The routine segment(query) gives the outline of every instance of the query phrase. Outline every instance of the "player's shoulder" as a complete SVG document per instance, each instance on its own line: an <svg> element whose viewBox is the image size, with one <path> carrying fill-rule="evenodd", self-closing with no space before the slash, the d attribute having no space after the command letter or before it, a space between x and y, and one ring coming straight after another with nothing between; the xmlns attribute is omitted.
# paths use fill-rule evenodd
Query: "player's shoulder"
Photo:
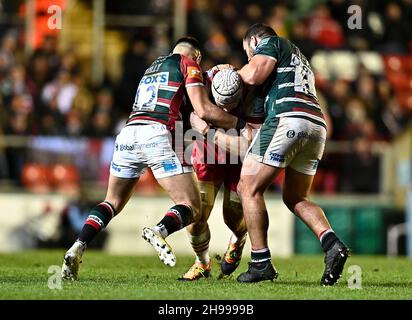
<svg viewBox="0 0 412 320"><path fill-rule="evenodd" d="M288 39L282 37L276 36L269 36L264 38L258 43L258 44L256 48L257 51L262 50L262 51L269 50L274 50L279 51L283 49L288 48L290 47L291 43Z"/></svg>
<svg viewBox="0 0 412 320"><path fill-rule="evenodd" d="M277 36L267 36L260 40L258 44L257 45L256 49L263 48L271 46L278 45L279 42L281 38Z"/></svg>
<svg viewBox="0 0 412 320"><path fill-rule="evenodd" d="M182 64L193 66L198 66L197 62L195 61L191 58L187 56L181 54L177 54L179 57L180 55L180 60Z"/></svg>

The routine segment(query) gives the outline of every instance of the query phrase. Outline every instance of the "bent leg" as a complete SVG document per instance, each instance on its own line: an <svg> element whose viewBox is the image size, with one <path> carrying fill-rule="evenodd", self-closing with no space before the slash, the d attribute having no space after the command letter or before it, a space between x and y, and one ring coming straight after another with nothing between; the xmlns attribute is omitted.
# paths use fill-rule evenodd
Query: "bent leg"
<svg viewBox="0 0 412 320"><path fill-rule="evenodd" d="M198 235L204 232L208 227L207 222L209 218L214 205L215 199L221 185L221 182L207 181L198 181L198 186L200 191L201 199L201 203L200 210L199 219L187 227L189 234L194 235Z"/></svg>
<svg viewBox="0 0 412 320"><path fill-rule="evenodd" d="M309 200L308 198L314 176L301 173L289 167L286 169L283 193L283 201L289 209L292 212L303 221L318 238L327 230L332 229L322 209L317 205Z"/></svg>
<svg viewBox="0 0 412 320"><path fill-rule="evenodd" d="M224 190L223 211L223 217L225 223L228 227L238 239L243 238L247 231L246 223L243 216L243 210L241 202L238 194L233 191L229 189L225 188Z"/></svg>
<svg viewBox="0 0 412 320"><path fill-rule="evenodd" d="M238 192L241 198L244 213L244 217L251 242L252 250L259 250L268 247L267 238L267 233L269 222L268 215L263 196L265 191L283 168L279 168L270 166L257 161L251 157L247 157L244 162L238 187ZM250 172L254 172L254 174L249 174Z"/></svg>
<svg viewBox="0 0 412 320"><path fill-rule="evenodd" d="M134 187L138 180L138 178L121 178L110 175L107 192L105 200L97 205L90 211L85 223L79 235L78 240L87 245L95 238L100 231L107 227L108 223L122 210L133 193Z"/></svg>
<svg viewBox="0 0 412 320"><path fill-rule="evenodd" d="M201 197L201 203L200 216L198 220L188 226L187 229L189 241L196 256L196 261L189 269L179 280L192 281L202 278L207 278L210 274L211 268L209 252L210 232L207 221L213 208L216 196L220 188L221 182L209 181L198 181Z"/></svg>
<svg viewBox="0 0 412 320"><path fill-rule="evenodd" d="M245 221L243 217L243 211L239 196L232 190L226 187L224 191L223 210L224 221L232 232L232 234L230 238L228 247L224 255L221 265L221 271L223 275L230 275L235 271L241 261L243 250L246 240L247 229Z"/></svg>
<svg viewBox="0 0 412 320"><path fill-rule="evenodd" d="M332 229L323 211L319 206L308 200L311 184L314 176L303 174L291 168L286 168L285 181L283 198L285 203L291 211L295 213L312 231L320 240L322 248L325 253L325 268L320 283L323 285L332 285L336 283L341 276L345 263L349 254L349 250L339 239Z"/></svg>
<svg viewBox="0 0 412 320"><path fill-rule="evenodd" d="M164 238L173 233L185 227L194 222L200 221L200 211L201 203L199 190L193 173L191 172L185 173L157 179L159 183L168 194L175 204L175 206L171 207L166 214L163 219L159 222L155 228Z"/></svg>
<svg viewBox="0 0 412 320"><path fill-rule="evenodd" d="M132 194L135 185L139 178L120 178L110 175L107 193L104 201L95 206L90 212L78 237L78 238L65 255L61 274L64 279L76 280L78 276L79 265L81 261L84 252L87 246L108 224L114 216L122 210Z"/></svg>
<svg viewBox="0 0 412 320"><path fill-rule="evenodd" d="M209 263L210 259L208 251L209 249L210 236L210 232L209 227L207 222L209 218L214 205L215 199L220 187L221 182L205 181L198 181L201 197L201 207L200 212L199 219L193 223L187 226L187 230L190 243L196 255L196 261L200 262L201 264L206 265Z"/></svg>

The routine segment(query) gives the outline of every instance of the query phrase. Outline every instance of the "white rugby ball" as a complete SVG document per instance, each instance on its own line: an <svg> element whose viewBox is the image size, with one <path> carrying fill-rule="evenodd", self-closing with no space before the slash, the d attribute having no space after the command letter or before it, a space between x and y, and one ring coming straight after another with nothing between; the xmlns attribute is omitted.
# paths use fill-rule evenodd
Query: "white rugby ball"
<svg viewBox="0 0 412 320"><path fill-rule="evenodd" d="M242 79L236 71L232 69L224 69L217 72L213 78L211 86L211 91L216 103L219 107L224 108L228 110L235 108L239 102L242 95Z"/></svg>

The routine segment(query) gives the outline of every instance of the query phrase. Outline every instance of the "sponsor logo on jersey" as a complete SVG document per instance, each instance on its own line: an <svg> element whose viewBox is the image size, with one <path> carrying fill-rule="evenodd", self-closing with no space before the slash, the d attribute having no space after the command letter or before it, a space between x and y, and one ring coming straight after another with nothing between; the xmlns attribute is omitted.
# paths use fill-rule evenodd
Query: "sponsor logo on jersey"
<svg viewBox="0 0 412 320"><path fill-rule="evenodd" d="M263 46L268 44L268 43L270 39L270 37L267 37L263 39L258 43L257 47Z"/></svg>
<svg viewBox="0 0 412 320"><path fill-rule="evenodd" d="M167 84L168 82L169 73L167 72L162 72L156 74L144 76L143 77L140 82L142 84L148 85L151 84Z"/></svg>
<svg viewBox="0 0 412 320"><path fill-rule="evenodd" d="M153 143L149 143L137 144L135 145L137 150L149 149L158 147L159 143L155 142L151 142Z"/></svg>
<svg viewBox="0 0 412 320"><path fill-rule="evenodd" d="M325 140L326 139L320 136L315 134L311 134L303 131L298 133L298 138L311 140L316 141L324 142Z"/></svg>
<svg viewBox="0 0 412 320"><path fill-rule="evenodd" d="M295 136L295 131L293 130L288 130L286 134L287 138L294 138Z"/></svg>
<svg viewBox="0 0 412 320"><path fill-rule="evenodd" d="M168 172L173 171L177 169L177 165L176 163L173 159L168 161L167 161L163 163L163 167L165 172Z"/></svg>
<svg viewBox="0 0 412 320"><path fill-rule="evenodd" d="M197 67L189 66L187 69L188 74L188 78L197 79L201 81L202 81L202 75L200 69Z"/></svg>
<svg viewBox="0 0 412 320"><path fill-rule="evenodd" d="M119 166L112 162L111 167L114 171L119 172L121 171L121 168Z"/></svg>
<svg viewBox="0 0 412 320"><path fill-rule="evenodd" d="M133 151L135 149L135 145L121 144L119 146L120 151Z"/></svg>
<svg viewBox="0 0 412 320"><path fill-rule="evenodd" d="M274 152L270 152L269 155L269 160L279 162L284 162L285 160L285 156Z"/></svg>

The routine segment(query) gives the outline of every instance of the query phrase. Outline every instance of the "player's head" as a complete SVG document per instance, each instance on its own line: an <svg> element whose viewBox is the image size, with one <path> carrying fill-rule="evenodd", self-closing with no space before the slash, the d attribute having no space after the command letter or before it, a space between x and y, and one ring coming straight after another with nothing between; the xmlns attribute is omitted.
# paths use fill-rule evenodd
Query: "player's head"
<svg viewBox="0 0 412 320"><path fill-rule="evenodd" d="M173 50L173 53L177 53L185 55L190 57L195 60L199 65L200 63L202 58L200 45L197 39L194 38L189 36L185 36L177 40Z"/></svg>
<svg viewBox="0 0 412 320"><path fill-rule="evenodd" d="M266 37L271 36L275 36L277 35L275 31L269 26L265 24L261 23L258 23L254 24L247 30L243 39L243 47L249 59L251 59L254 54L256 47L260 40Z"/></svg>

